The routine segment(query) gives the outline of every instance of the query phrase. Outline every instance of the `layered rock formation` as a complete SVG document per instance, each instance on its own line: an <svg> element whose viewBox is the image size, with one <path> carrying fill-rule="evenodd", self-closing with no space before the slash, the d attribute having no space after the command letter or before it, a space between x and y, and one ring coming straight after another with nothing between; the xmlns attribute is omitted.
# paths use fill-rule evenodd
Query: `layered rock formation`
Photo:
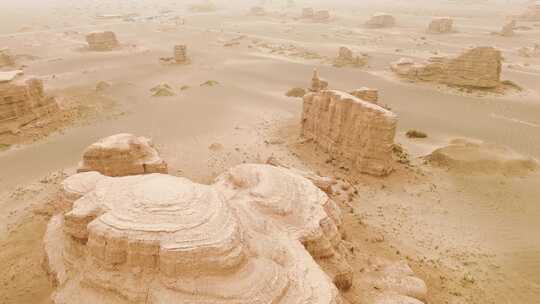
<svg viewBox="0 0 540 304"><path fill-rule="evenodd" d="M452 19L448 17L444 17L442 18L436 18L431 21L428 27L427 31L428 33L439 34L448 33L452 32L453 28L453 19Z"/></svg>
<svg viewBox="0 0 540 304"><path fill-rule="evenodd" d="M100 140L86 148L83 154L83 159L79 166L78 172L96 171L108 176L122 176L153 173L167 173L167 163L160 158L150 139L143 137L139 137L129 134L118 134Z"/></svg>
<svg viewBox="0 0 540 304"><path fill-rule="evenodd" d="M52 298L54 303L160 303L301 304L338 304L343 302L333 281L351 285L352 272L341 254L343 247L340 234L341 216L339 210L332 200L308 180L286 169L263 165L241 165L226 172L211 186L197 184L183 178L159 174L122 177L107 177L95 172L81 173L71 177L64 183L63 205L67 212L54 216L48 226L44 241L47 267L57 289ZM315 262L323 264L328 274Z"/></svg>
<svg viewBox="0 0 540 304"><path fill-rule="evenodd" d="M45 94L43 83L40 79L29 77L23 77L21 71L12 71L0 73L0 133L11 132L16 132L18 128L38 119L45 117L60 110L55 99Z"/></svg>
<svg viewBox="0 0 540 304"><path fill-rule="evenodd" d="M118 47L119 45L118 41L114 32L110 31L105 31L101 32L93 32L87 35L86 38L90 50L95 51L110 51Z"/></svg>
<svg viewBox="0 0 540 304"><path fill-rule="evenodd" d="M8 49L1 49L0 47L0 68L14 65L14 60L11 55Z"/></svg>
<svg viewBox="0 0 540 304"><path fill-rule="evenodd" d="M187 52L187 46L185 45L177 45L175 46L174 47L174 61L177 63L185 63L188 61Z"/></svg>
<svg viewBox="0 0 540 304"><path fill-rule="evenodd" d="M348 66L353 67L362 67L366 65L367 64L367 60L365 56L361 56L355 55L354 54L349 48L345 47L340 47L338 54L338 56L334 61L333 65L337 67L344 67Z"/></svg>
<svg viewBox="0 0 540 304"><path fill-rule="evenodd" d="M455 58L433 57L426 63L420 64L407 59L401 59L391 65L391 69L399 76L412 81L423 81L443 83L448 85L481 88L492 88L497 87L500 83L500 77L502 65L502 57L500 51L492 47L476 47L468 50L462 54Z"/></svg>
<svg viewBox="0 0 540 304"><path fill-rule="evenodd" d="M382 28L393 27L396 23L395 19L392 15L384 13L379 13L372 16L371 17L365 24L367 27L374 28Z"/></svg>
<svg viewBox="0 0 540 304"><path fill-rule="evenodd" d="M378 104L378 91L379 90L370 88L364 87L361 88L353 90L355 91L350 92L350 94L360 99L376 104Z"/></svg>
<svg viewBox="0 0 540 304"><path fill-rule="evenodd" d="M311 140L326 151L338 162L354 171L380 176L389 174L392 170L392 150L396 130L397 118L395 114L377 105L346 93L330 90L324 90L308 94L304 97L302 120L302 137Z"/></svg>

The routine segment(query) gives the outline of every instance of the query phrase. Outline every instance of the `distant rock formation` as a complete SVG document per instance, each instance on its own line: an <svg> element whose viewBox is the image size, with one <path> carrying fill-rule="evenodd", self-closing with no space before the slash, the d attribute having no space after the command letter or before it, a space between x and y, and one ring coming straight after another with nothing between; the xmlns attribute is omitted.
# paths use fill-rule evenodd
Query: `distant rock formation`
<svg viewBox="0 0 540 304"><path fill-rule="evenodd" d="M514 29L515 31L516 26L516 22L515 20L511 20L502 27L500 34L501 36L506 37L514 36L515 34Z"/></svg>
<svg viewBox="0 0 540 304"><path fill-rule="evenodd" d="M86 148L83 154L83 160L79 165L78 172L83 172L96 171L107 176L122 176L155 173L167 173L167 163L160 158L150 139L143 137L137 137L131 134L117 134L100 140Z"/></svg>
<svg viewBox="0 0 540 304"><path fill-rule="evenodd" d="M517 18L522 21L528 21L535 22L540 21L540 1L536 1L528 7L524 13L520 14Z"/></svg>
<svg viewBox="0 0 540 304"><path fill-rule="evenodd" d="M21 71L11 71L9 72L0 72L0 134L8 132L14 133L21 127L31 122L47 116L60 110L55 98L45 94L42 80L36 78L23 76Z"/></svg>
<svg viewBox="0 0 540 304"><path fill-rule="evenodd" d="M174 47L174 59L176 63L185 63L188 61L187 52L187 46L185 45L177 45L175 46Z"/></svg>
<svg viewBox="0 0 540 304"><path fill-rule="evenodd" d="M15 64L14 60L9 51L7 48L1 49L0 47L0 68L5 67L12 66Z"/></svg>
<svg viewBox="0 0 540 304"><path fill-rule="evenodd" d="M393 113L375 104L372 100L377 99L372 91L369 95L366 91L359 90L358 96L367 95L372 101L367 101L358 97L342 92L333 90L319 90L304 96L301 133L304 138L311 140L331 155L333 159L354 171L379 176L388 175L392 170L393 163L392 156L392 149L396 132L397 116Z"/></svg>
<svg viewBox="0 0 540 304"><path fill-rule="evenodd" d="M63 186L68 188L60 198L66 211L53 217L49 223L44 240L46 257L45 266L56 288L52 297L53 303L105 303L126 304L148 302L156 303L285 304L338 304L343 303L336 284L346 289L352 282L352 271L344 256L346 250L341 237L342 216L337 205L310 181L288 169L265 165L240 165L221 175L212 186L198 184L184 178L160 174L119 177L107 177L95 172L77 174L65 181Z"/></svg>
<svg viewBox="0 0 540 304"><path fill-rule="evenodd" d="M365 87L361 87L363 88L355 89L354 91L350 92L350 94L362 100L370 102L376 104L378 104L378 90Z"/></svg>
<svg viewBox="0 0 540 304"><path fill-rule="evenodd" d="M379 13L372 16L371 16L369 20L365 23L366 26L370 28L382 28L393 27L396 23L395 19L392 15L384 13Z"/></svg>
<svg viewBox="0 0 540 304"><path fill-rule="evenodd" d="M118 47L119 45L118 41L114 32L110 31L106 31L102 32L93 32L87 35L86 38L90 51L110 51Z"/></svg>
<svg viewBox="0 0 540 304"><path fill-rule="evenodd" d="M518 54L523 57L540 57L540 44L535 44L531 47L523 47L519 49L518 50Z"/></svg>
<svg viewBox="0 0 540 304"><path fill-rule="evenodd" d="M440 18L434 18L430 23L427 30L428 33L436 34L440 34L449 33L453 31L453 19L452 19L448 17L444 17Z"/></svg>
<svg viewBox="0 0 540 304"><path fill-rule="evenodd" d="M362 67L366 65L367 63L367 58L364 56L355 56L353 52L349 48L345 47L340 47L338 54L338 56L334 61L333 65L336 67Z"/></svg>
<svg viewBox="0 0 540 304"><path fill-rule="evenodd" d="M454 86L458 86L480 88L492 88L497 87L500 83L500 77L502 65L502 57L500 51L492 47L478 47L467 50L462 54L455 58L435 57L430 58L429 63L420 64L408 59L403 58L396 62L392 63L391 68L398 76L405 78L411 81L419 81L436 82Z"/></svg>
<svg viewBox="0 0 540 304"><path fill-rule="evenodd" d="M303 8L302 11L302 18L305 19L310 19L316 22L325 22L331 19L330 12L327 10L319 10L317 11L312 8Z"/></svg>
<svg viewBox="0 0 540 304"><path fill-rule="evenodd" d="M250 9L250 13L251 15L260 16L264 16L266 15L266 11L264 7L260 6L255 6Z"/></svg>

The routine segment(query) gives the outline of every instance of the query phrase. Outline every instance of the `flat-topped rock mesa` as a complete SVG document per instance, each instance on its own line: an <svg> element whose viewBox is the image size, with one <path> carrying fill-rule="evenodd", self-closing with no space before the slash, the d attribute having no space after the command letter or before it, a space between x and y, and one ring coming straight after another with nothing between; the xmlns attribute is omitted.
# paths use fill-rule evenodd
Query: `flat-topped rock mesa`
<svg viewBox="0 0 540 304"><path fill-rule="evenodd" d="M83 154L83 159L79 165L78 172L83 172L96 171L107 176L122 176L155 173L167 173L167 163L159 156L150 139L143 137L138 137L131 134L117 134L112 136L102 139L86 148Z"/></svg>
<svg viewBox="0 0 540 304"><path fill-rule="evenodd" d="M350 268L340 253L343 249L340 230L341 214L334 202L310 181L286 169L265 165L240 165L223 174L210 186L194 183L187 179L161 174L154 174L124 177L106 177L96 172L80 173L67 179L62 185L67 188L65 197L67 212L54 216L49 223L44 240L46 259L45 265L56 288L52 297L53 303L147 303L298 304L341 304L342 299L331 277L340 282L353 280ZM316 262L324 263L327 275Z"/></svg>
<svg viewBox="0 0 540 304"><path fill-rule="evenodd" d="M0 68L5 67L13 66L15 63L14 58L12 57L10 52L9 49L5 48L0 48Z"/></svg>
<svg viewBox="0 0 540 304"><path fill-rule="evenodd" d="M352 50L346 47L340 47L338 53L338 57L334 60L333 65L336 67L362 67L366 65L367 63L367 58L364 56L355 55L352 51Z"/></svg>
<svg viewBox="0 0 540 304"><path fill-rule="evenodd" d="M88 46L91 51L111 51L119 47L119 43L114 32L110 31L104 31L102 32L93 32L86 35L86 39Z"/></svg>
<svg viewBox="0 0 540 304"><path fill-rule="evenodd" d="M396 22L395 18L392 15L384 13L380 13L372 15L368 21L366 21L365 26L371 28L386 28L395 26Z"/></svg>
<svg viewBox="0 0 540 304"><path fill-rule="evenodd" d="M540 1L537 1L532 4L521 14L517 16L518 19L522 21L528 21L535 22L540 21Z"/></svg>
<svg viewBox="0 0 540 304"><path fill-rule="evenodd" d="M403 58L396 62L392 63L391 68L397 75L411 81L417 81L436 82L453 86L457 86L479 88L494 88L500 85L500 77L502 65L502 57L500 51L492 47L476 47L468 50L455 58L433 57L426 63L420 64L408 59Z"/></svg>
<svg viewBox="0 0 540 304"><path fill-rule="evenodd" d="M320 90L303 96L303 110L301 124L301 134L303 138L311 140L329 154L339 163L357 172L380 176L388 175L392 170L393 165L392 154L397 122L397 115L375 104L372 100L379 97L374 97L372 91L369 95L371 102L343 92L332 90ZM366 92L359 91L358 96L363 96Z"/></svg>
<svg viewBox="0 0 540 304"><path fill-rule="evenodd" d="M503 26L499 34L500 35L504 37L510 37L515 35L516 22L515 20L511 20Z"/></svg>
<svg viewBox="0 0 540 304"><path fill-rule="evenodd" d="M8 72L0 72L0 134L8 132L15 133L21 127L39 119L47 116L60 110L55 98L47 95L44 90L43 81L37 78L24 76L21 71L12 71Z"/></svg>
<svg viewBox="0 0 540 304"><path fill-rule="evenodd" d="M451 33L453 30L453 23L454 23L453 19L452 19L448 17L442 17L440 18L435 18L429 23L427 31L428 33L437 34Z"/></svg>
<svg viewBox="0 0 540 304"><path fill-rule="evenodd" d="M265 8L261 6L255 6L250 8L250 15L259 16L265 16L267 14Z"/></svg>
<svg viewBox="0 0 540 304"><path fill-rule="evenodd" d="M188 62L187 51L187 46L185 45L175 45L174 48L174 60L176 63L180 63L180 64Z"/></svg>

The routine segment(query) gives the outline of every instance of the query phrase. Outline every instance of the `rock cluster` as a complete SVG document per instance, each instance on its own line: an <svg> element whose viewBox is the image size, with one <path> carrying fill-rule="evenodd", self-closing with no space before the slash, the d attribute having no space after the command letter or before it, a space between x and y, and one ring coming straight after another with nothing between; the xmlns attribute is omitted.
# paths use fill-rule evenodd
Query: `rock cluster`
<svg viewBox="0 0 540 304"><path fill-rule="evenodd" d="M14 60L11 55L8 49L1 49L0 47L0 68L14 65Z"/></svg>
<svg viewBox="0 0 540 304"><path fill-rule="evenodd" d="M344 67L348 66L353 67L362 67L366 65L367 63L367 58L364 56L360 56L356 55L356 57L353 52L349 48L345 47L340 47L338 54L338 56L334 61L333 65L337 67Z"/></svg>
<svg viewBox="0 0 540 304"><path fill-rule="evenodd" d="M188 61L187 52L187 46L185 45L175 45L174 48L174 61L177 63L185 63Z"/></svg>
<svg viewBox="0 0 540 304"><path fill-rule="evenodd" d="M137 137L131 134L118 134L100 140L86 148L83 154L83 160L79 165L78 172L83 172L96 171L107 176L122 176L155 173L167 173L167 163L159 156L150 139L143 137Z"/></svg>
<svg viewBox="0 0 540 304"><path fill-rule="evenodd" d="M95 51L110 51L118 47L119 45L118 41L114 32L110 31L105 31L101 32L93 32L87 35L86 38L90 50Z"/></svg>
<svg viewBox="0 0 540 304"><path fill-rule="evenodd" d="M439 34L448 33L452 32L453 28L453 19L452 19L448 17L445 17L441 18L436 18L431 21L427 29L428 33Z"/></svg>
<svg viewBox="0 0 540 304"><path fill-rule="evenodd" d="M38 119L45 117L50 114L59 111L59 107L55 99L45 94L42 80L35 78L22 76L22 71L11 71L9 72L0 72L0 133L12 132L16 132L18 128Z"/></svg>
<svg viewBox="0 0 540 304"><path fill-rule="evenodd" d="M66 211L53 217L48 226L44 241L47 269L56 287L52 300L56 303L144 303L297 304L341 304L342 300L335 284L346 288L352 283L352 271L341 253L345 251L341 235L341 212L331 199L311 182L287 169L266 165L240 165L221 175L213 185L201 185L184 178L160 174L119 177L106 177L96 172L80 173L69 178L63 183L64 191L60 198ZM324 264L326 272L317 263Z"/></svg>
<svg viewBox="0 0 540 304"><path fill-rule="evenodd" d="M502 57L500 51L492 47L478 47L467 50L462 54L455 58L435 57L430 58L429 62L420 64L408 59L400 59L399 61L392 63L391 68L397 75L412 81L421 81L436 82L448 85L479 88L492 88L497 87L500 83L500 78L502 63Z"/></svg>
<svg viewBox="0 0 540 304"><path fill-rule="evenodd" d="M322 90L305 95L303 99L302 127L301 133L304 138L311 140L330 154L335 161L357 172L380 176L388 175L392 170L392 149L396 132L397 116L393 113L373 103L352 95L343 92L332 90ZM372 100L377 99L372 92L368 95Z"/></svg>
<svg viewBox="0 0 540 304"><path fill-rule="evenodd" d="M371 16L369 20L365 23L366 26L370 28L382 28L393 27L396 23L395 19L392 15L384 13L379 13L372 16Z"/></svg>

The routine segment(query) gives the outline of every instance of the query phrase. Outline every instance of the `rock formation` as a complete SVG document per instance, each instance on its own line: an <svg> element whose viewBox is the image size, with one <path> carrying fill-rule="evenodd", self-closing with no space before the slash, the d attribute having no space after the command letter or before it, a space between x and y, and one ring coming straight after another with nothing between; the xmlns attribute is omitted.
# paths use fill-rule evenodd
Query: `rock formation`
<svg viewBox="0 0 540 304"><path fill-rule="evenodd" d="M83 159L79 166L78 172L96 171L108 176L121 176L154 173L167 173L167 163L160 158L150 139L143 137L139 137L129 134L118 134L100 140L86 148L83 154Z"/></svg>
<svg viewBox="0 0 540 304"><path fill-rule="evenodd" d="M324 90L328 88L328 82L325 80L321 78L320 79L319 73L317 69L314 69L312 78L311 82L311 86L310 90L313 92L318 92L322 90Z"/></svg>
<svg viewBox="0 0 540 304"><path fill-rule="evenodd" d="M311 140L330 154L339 163L357 172L381 176L389 174L392 170L392 150L396 130L397 118L395 114L373 103L343 92L331 90L323 90L305 95L304 98L301 135L305 138Z"/></svg>
<svg viewBox="0 0 540 304"><path fill-rule="evenodd" d="M309 19L313 18L315 13L313 8L303 8L302 13L302 18Z"/></svg>
<svg viewBox="0 0 540 304"><path fill-rule="evenodd" d="M330 18L330 12L326 10L319 10L314 13L313 19L316 21L321 22L328 21Z"/></svg>
<svg viewBox="0 0 540 304"><path fill-rule="evenodd" d="M364 24L368 27L371 28L383 28L392 27L396 24L395 19L392 15L383 13L379 13L374 15Z"/></svg>
<svg viewBox="0 0 540 304"><path fill-rule="evenodd" d="M378 90L365 87L363 87L350 92L350 94L360 99L376 104L378 104Z"/></svg>
<svg viewBox="0 0 540 304"><path fill-rule="evenodd" d="M46 95L44 91L43 82L39 79L31 77L24 77L21 71L11 71L9 72L0 72L0 133L11 132L16 132L18 128L38 119L45 117L60 110L55 98Z"/></svg>
<svg viewBox="0 0 540 304"><path fill-rule="evenodd" d="M114 32L110 31L106 31L102 32L93 32L87 35L86 38L90 51L110 51L118 47L119 45L118 41Z"/></svg>
<svg viewBox="0 0 540 304"><path fill-rule="evenodd" d="M344 67L348 66L353 67L362 67L366 65L367 64L367 60L365 56L355 56L351 50L349 48L345 47L340 47L338 54L338 56L334 61L333 65L337 67Z"/></svg>
<svg viewBox="0 0 540 304"><path fill-rule="evenodd" d="M502 57L500 51L492 47L476 47L468 50L459 56L454 58L434 57L430 58L429 62L422 64L416 63L408 59L401 59L391 65L391 69L399 76L412 81L421 81L436 82L449 85L479 88L492 88L497 87L500 83L500 78L502 63Z"/></svg>
<svg viewBox="0 0 540 304"><path fill-rule="evenodd" d="M428 33L440 34L452 32L453 28L453 19L452 19L448 17L444 17L442 18L436 18L431 21L427 29Z"/></svg>
<svg viewBox="0 0 540 304"><path fill-rule="evenodd" d="M171 86L166 83L162 83L156 86L151 89L150 90L152 94L152 96L157 97L165 97L174 96L175 94Z"/></svg>
<svg viewBox="0 0 540 304"><path fill-rule="evenodd" d="M518 50L518 54L523 57L540 57L540 44L535 44L531 47L523 47L519 49Z"/></svg>
<svg viewBox="0 0 540 304"><path fill-rule="evenodd" d="M306 94L306 90L303 88L295 87L286 92L286 96L291 97L302 97Z"/></svg>
<svg viewBox="0 0 540 304"><path fill-rule="evenodd" d="M44 240L46 267L56 287L52 299L55 304L66 303L149 303L294 304L340 304L342 300L333 281L345 287L352 282L352 272L341 253L344 249L341 238L341 214L334 202L308 180L286 169L265 165L240 165L221 175L214 184L209 186L194 183L184 178L158 174L123 177L107 177L94 172L76 174L64 182L63 205L67 212L54 216L49 223Z"/></svg>
<svg viewBox="0 0 540 304"><path fill-rule="evenodd" d="M14 60L11 55L8 49L5 48L3 49L0 48L0 68L14 65Z"/></svg>
<svg viewBox="0 0 540 304"><path fill-rule="evenodd" d="M175 46L174 47L174 59L176 63L185 63L188 61L187 52L187 46L185 45L177 45Z"/></svg>
<svg viewBox="0 0 540 304"><path fill-rule="evenodd" d="M503 26L501 30L500 35L506 37L514 36L515 34L514 30L516 27L516 22L515 20L511 20L511 21L507 23Z"/></svg>
<svg viewBox="0 0 540 304"><path fill-rule="evenodd" d="M518 20L519 19L523 21L528 21L535 22L540 21L540 1L536 1L536 2L529 6L525 12L518 16Z"/></svg>

